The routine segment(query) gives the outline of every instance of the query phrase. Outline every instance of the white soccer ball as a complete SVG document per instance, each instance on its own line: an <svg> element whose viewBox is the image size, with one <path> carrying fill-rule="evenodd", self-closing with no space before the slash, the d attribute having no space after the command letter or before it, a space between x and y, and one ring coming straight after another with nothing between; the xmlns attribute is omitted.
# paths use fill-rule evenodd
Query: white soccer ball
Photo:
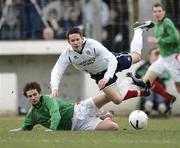
<svg viewBox="0 0 180 148"><path fill-rule="evenodd" d="M133 128L138 129L142 129L146 127L148 122L148 117L145 112L144 112L140 110L136 110L132 112L131 112L128 119L129 123Z"/></svg>

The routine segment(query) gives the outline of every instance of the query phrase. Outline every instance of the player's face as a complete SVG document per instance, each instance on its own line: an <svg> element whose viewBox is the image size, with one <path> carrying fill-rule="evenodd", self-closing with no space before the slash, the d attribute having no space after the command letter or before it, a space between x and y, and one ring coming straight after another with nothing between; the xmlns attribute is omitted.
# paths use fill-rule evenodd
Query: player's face
<svg viewBox="0 0 180 148"><path fill-rule="evenodd" d="M38 104L40 99L40 95L36 89L32 89L34 90L29 90L26 92L27 98L30 103L34 105Z"/></svg>
<svg viewBox="0 0 180 148"><path fill-rule="evenodd" d="M165 12L162 7L154 7L153 10L153 15L155 19L157 22L161 21L164 17L165 16Z"/></svg>
<svg viewBox="0 0 180 148"><path fill-rule="evenodd" d="M83 38L80 34L74 33L75 34L70 34L69 37L68 42L72 47L75 51L80 52L82 47L83 42Z"/></svg>

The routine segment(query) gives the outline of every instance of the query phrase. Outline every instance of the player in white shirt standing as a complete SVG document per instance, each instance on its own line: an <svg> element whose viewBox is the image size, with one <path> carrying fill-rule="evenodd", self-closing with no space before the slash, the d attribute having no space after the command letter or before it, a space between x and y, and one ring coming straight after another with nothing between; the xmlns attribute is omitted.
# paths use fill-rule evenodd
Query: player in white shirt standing
<svg viewBox="0 0 180 148"><path fill-rule="evenodd" d="M143 37L142 35L144 31L149 29L153 27L154 23L150 21L148 21L141 23L134 23L134 35L131 44L131 48L130 53L112 53L100 43L93 39L85 38L82 34L80 29L74 28L70 29L67 33L67 40L70 45L67 49L63 51L55 65L51 73L51 79L50 83L52 92L51 91L51 96L58 96L58 90L60 82L65 71L69 64L72 64L76 68L82 71L88 72L91 76L91 78L95 80L100 90L102 90L106 94L107 98L114 102L116 105L122 102L127 94L129 88L133 80L129 77L123 81L121 85L118 86L116 83L117 77L115 73L129 68L133 63L136 63L141 60L141 52L143 45L143 40L142 42Z"/></svg>

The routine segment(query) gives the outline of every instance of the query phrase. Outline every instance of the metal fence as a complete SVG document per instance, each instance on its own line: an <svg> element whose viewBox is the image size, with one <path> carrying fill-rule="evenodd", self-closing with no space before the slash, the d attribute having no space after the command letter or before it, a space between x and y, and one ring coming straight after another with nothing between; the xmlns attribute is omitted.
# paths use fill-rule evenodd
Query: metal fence
<svg viewBox="0 0 180 148"><path fill-rule="evenodd" d="M68 29L72 27L80 27L84 32L87 37L91 37L98 40L104 44L108 49L115 52L124 51L128 51L129 43L129 34L130 26L134 21L138 20L138 10L142 9L138 3L142 2L139 0L72 0L2 0L0 3L0 40L45 40L62 39L66 39L65 34ZM167 15L171 17L178 29L180 29L180 1L176 0L161 0L165 5L167 9Z"/></svg>
<svg viewBox="0 0 180 148"><path fill-rule="evenodd" d="M83 30L85 35L96 39L100 41L110 50L115 51L119 51L123 49L127 49L129 43L128 28L129 15L128 8L127 0L67 0L5 0L0 2L1 9L0 14L1 19L0 22L0 40L36 40L41 39L45 40L58 39L65 39L65 34L68 29L72 27L79 27Z"/></svg>

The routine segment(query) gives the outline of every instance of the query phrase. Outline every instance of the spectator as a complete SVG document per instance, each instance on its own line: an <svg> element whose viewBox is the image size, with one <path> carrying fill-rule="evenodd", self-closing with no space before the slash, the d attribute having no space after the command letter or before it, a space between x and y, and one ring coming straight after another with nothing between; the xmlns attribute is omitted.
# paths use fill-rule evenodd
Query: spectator
<svg viewBox="0 0 180 148"><path fill-rule="evenodd" d="M52 28L48 27L46 27L45 29L44 27L43 34L43 39L46 40L50 40L54 39L54 32Z"/></svg>
<svg viewBox="0 0 180 148"><path fill-rule="evenodd" d="M61 10L62 10L61 7L61 1L57 0L59 1L55 0L57 1L52 1L46 4L47 5L43 8L42 12L43 10L43 15L45 19L49 21L50 20L51 20L50 16L51 17L50 13L53 9L54 12L56 12L57 18L60 19L62 15Z"/></svg>
<svg viewBox="0 0 180 148"><path fill-rule="evenodd" d="M114 39L117 31L116 28L117 24L116 26L116 19L118 15L118 12L114 9L111 8L109 11L108 23L107 25L103 27L102 36L102 41L103 45L111 51L115 49L112 48L112 39Z"/></svg>
<svg viewBox="0 0 180 148"><path fill-rule="evenodd" d="M63 39L65 38L65 34L66 30L64 27L66 27L67 23L68 21L69 23L69 18L70 18L72 14L73 8L72 2L67 0L64 0L60 1L54 1L47 4L43 9L43 15L45 19L48 23L51 28L52 28L54 32L54 36L55 38L59 38ZM76 13L75 15L72 17L76 17Z"/></svg>
<svg viewBox="0 0 180 148"><path fill-rule="evenodd" d="M25 39L41 39L42 37L42 25L41 18L34 6L32 2L30 1L32 0L23 0L22 3L21 21L21 28L22 38ZM36 0L36 2L37 2L39 6L41 6L40 3L41 1L40 0Z"/></svg>
<svg viewBox="0 0 180 148"><path fill-rule="evenodd" d="M102 41L103 45L109 49L111 51L116 52L120 52L124 51L128 52L128 34L127 35L128 30L127 26L122 24L119 24L119 20L118 22L120 16L119 15L119 10L114 8L110 8L109 13L108 23L103 29L102 37ZM104 36L105 35L107 36Z"/></svg>
<svg viewBox="0 0 180 148"><path fill-rule="evenodd" d="M129 15L127 1L125 0L115 0L111 1L105 0L104 1L109 7L109 16L107 25L103 27L103 35L102 41L104 46L108 48L110 50L114 52L128 52L129 43L129 39L128 32L129 32L128 27L129 29L128 21ZM104 36L105 34L108 36Z"/></svg>
<svg viewBox="0 0 180 148"><path fill-rule="evenodd" d="M1 17L0 30L1 28L0 34L0 38L3 40L7 40L18 39L20 38L19 23L18 16L19 18L19 2L15 1L12 2L11 0L7 1L6 1L5 6L3 6L3 8Z"/></svg>
<svg viewBox="0 0 180 148"><path fill-rule="evenodd" d="M51 28L54 34L54 38L59 38L59 33L60 35L63 31L64 33L63 22L60 18L59 19L58 12L56 9L52 9L50 10L49 10L48 14L48 18L47 22L49 26L48 28Z"/></svg>
<svg viewBox="0 0 180 148"><path fill-rule="evenodd" d="M74 27L82 28L82 20L80 18L80 12L78 10L74 9L73 8L70 12L70 14L68 20L64 21L63 24L63 29L65 30L57 35L59 37L57 38L66 39L66 32L70 29Z"/></svg>
<svg viewBox="0 0 180 148"><path fill-rule="evenodd" d="M109 9L106 3L102 0L101 0L97 3L99 4L98 6L100 10L101 21L101 25L104 26L106 26L108 22L109 10ZM85 11L86 11L85 15L89 24L92 25L94 20L93 19L94 14L93 11L93 6L92 1L88 0L87 1Z"/></svg>

